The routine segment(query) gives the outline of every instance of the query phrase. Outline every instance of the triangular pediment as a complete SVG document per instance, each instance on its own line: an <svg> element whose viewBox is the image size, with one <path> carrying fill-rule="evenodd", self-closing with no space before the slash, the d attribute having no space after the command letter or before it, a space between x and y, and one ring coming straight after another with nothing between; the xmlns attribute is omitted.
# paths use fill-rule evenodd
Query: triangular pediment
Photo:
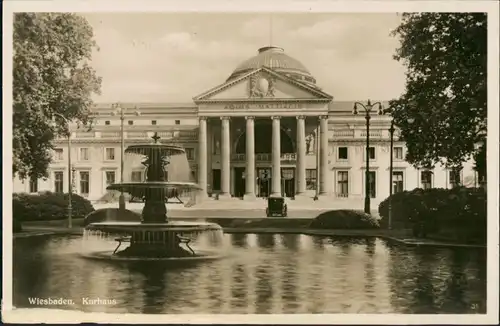
<svg viewBox="0 0 500 326"><path fill-rule="evenodd" d="M195 102L211 101L250 100L324 100L332 100L331 96L316 88L305 84L266 68L259 68L252 72L233 80L231 80L208 91L194 98Z"/></svg>

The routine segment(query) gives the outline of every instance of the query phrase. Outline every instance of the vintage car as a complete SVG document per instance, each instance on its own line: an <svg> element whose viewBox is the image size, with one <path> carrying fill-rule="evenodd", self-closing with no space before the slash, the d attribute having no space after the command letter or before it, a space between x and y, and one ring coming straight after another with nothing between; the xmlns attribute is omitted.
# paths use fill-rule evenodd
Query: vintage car
<svg viewBox="0 0 500 326"><path fill-rule="evenodd" d="M286 217L287 215L287 206L285 202L285 198L283 197L268 197L268 201L266 211L266 216L268 217L277 216Z"/></svg>

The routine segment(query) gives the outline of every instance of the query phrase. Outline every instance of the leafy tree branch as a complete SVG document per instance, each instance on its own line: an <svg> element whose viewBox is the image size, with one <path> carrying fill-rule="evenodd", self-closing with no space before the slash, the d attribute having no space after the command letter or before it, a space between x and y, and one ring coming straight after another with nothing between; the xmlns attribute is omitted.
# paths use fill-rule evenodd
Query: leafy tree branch
<svg viewBox="0 0 500 326"><path fill-rule="evenodd" d="M401 129L401 137L408 146L407 160L417 166L433 166L439 162L453 168L460 166L478 151L477 143L485 141L487 121L487 18L485 13L404 13L400 26L394 30L393 35L399 37L400 45L394 57L406 66L406 91L401 97L391 102L395 124ZM409 124L409 118L413 119L413 123Z"/></svg>
<svg viewBox="0 0 500 326"><path fill-rule="evenodd" d="M92 28L85 18L72 13L19 13L14 16L13 55L13 173L23 179L29 177L38 178L47 176L47 170L51 160L52 143L57 136L68 136L67 125L55 116L57 112L69 120L79 122L83 125L92 126L92 94L100 94L101 79L89 65L95 45Z"/></svg>

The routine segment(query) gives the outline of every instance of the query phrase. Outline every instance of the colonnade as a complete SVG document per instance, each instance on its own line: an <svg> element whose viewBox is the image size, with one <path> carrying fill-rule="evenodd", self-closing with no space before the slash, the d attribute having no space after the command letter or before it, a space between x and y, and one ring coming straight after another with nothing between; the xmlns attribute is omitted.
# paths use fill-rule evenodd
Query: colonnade
<svg viewBox="0 0 500 326"><path fill-rule="evenodd" d="M245 116L246 124L246 165L245 178L246 182L245 197L251 199L256 197L255 190L256 173L255 156L255 116ZM231 174L230 155L230 123L231 117L225 116L221 118L221 191L218 198L230 197L230 178ZM296 146L297 150L296 173L295 177L297 180L296 197L306 193L306 137L305 116L296 116L296 127L297 133ZM272 169L272 175L271 196L281 196L281 116L272 116ZM329 192L328 187L329 183L328 162L328 116L319 116L319 142L320 146L319 153L319 195L325 195ZM208 146L207 124L209 117L199 117L199 130L198 181L203 194L207 194L208 168Z"/></svg>

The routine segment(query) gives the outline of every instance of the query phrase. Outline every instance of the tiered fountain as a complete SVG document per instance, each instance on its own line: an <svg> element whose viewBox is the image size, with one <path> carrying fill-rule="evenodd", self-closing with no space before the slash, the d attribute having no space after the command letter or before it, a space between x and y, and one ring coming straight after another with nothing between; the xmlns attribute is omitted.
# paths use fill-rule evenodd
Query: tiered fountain
<svg viewBox="0 0 500 326"><path fill-rule="evenodd" d="M196 260L214 258L218 256L210 252L193 250L189 245L190 240L201 234L209 233L213 236L222 235L222 229L218 224L202 222L168 221L166 204L169 196L174 192L192 191L200 189L196 183L168 181L166 167L171 156L185 153L184 148L158 142L160 137L156 133L152 138L154 142L149 144L135 145L128 147L125 152L145 155L145 160L141 163L146 166L146 182L119 183L109 185L106 189L126 192L136 198L140 198L145 202L140 221L134 222L104 221L90 224L86 226L86 233L113 236L119 243L124 242L131 243L128 247L121 251L116 250L112 253L93 255L99 258L107 257L116 259L151 260L177 260L181 259Z"/></svg>

